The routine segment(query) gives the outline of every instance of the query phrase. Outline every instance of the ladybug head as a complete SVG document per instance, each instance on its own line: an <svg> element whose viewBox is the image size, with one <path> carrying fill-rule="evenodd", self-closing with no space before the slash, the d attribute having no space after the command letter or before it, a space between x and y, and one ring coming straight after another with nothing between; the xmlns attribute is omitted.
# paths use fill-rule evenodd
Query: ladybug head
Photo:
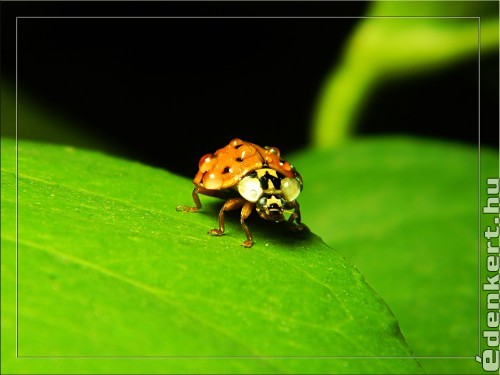
<svg viewBox="0 0 500 375"><path fill-rule="evenodd" d="M241 180L238 185L238 190L241 196L247 200L256 204L256 210L261 217L266 220L277 222L285 220L283 213L289 205L288 203L294 201L300 193L302 186L300 179L286 177L269 168L262 168L250 174Z"/></svg>
<svg viewBox="0 0 500 375"><path fill-rule="evenodd" d="M256 211L263 219L276 222L280 222L285 220L283 213L286 202L280 195L273 194L269 195L265 194L256 203Z"/></svg>

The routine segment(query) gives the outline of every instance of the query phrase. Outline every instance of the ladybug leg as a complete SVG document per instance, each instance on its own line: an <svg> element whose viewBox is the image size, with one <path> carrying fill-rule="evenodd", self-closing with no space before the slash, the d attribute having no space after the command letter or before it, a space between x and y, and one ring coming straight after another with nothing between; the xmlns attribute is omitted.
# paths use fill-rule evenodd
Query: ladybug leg
<svg viewBox="0 0 500 375"><path fill-rule="evenodd" d="M202 208L202 205L198 194L199 188L195 187L192 193L192 198L196 205L196 207L182 206L177 206L176 209L177 211L190 212L194 212Z"/></svg>
<svg viewBox="0 0 500 375"><path fill-rule="evenodd" d="M290 229L294 231L307 231L309 230L307 226L306 225L301 223L301 219L300 206L298 202L294 200L293 205L294 211L289 218L287 223ZM293 222L295 221L296 223Z"/></svg>
<svg viewBox="0 0 500 375"><path fill-rule="evenodd" d="M242 198L232 198L228 200L227 200L221 209L219 213L219 229L213 229L208 232L209 234L219 236L223 235L224 233L225 228L224 223L224 212L227 211L239 208L240 207L246 202L246 200Z"/></svg>
<svg viewBox="0 0 500 375"><path fill-rule="evenodd" d="M242 243L242 246L248 248L252 247L253 243L252 235L251 234L245 222L245 221L251 213L252 212L255 205L255 204L250 202L246 202L243 206L242 210L241 211L241 216L240 221L247 238L247 240Z"/></svg>

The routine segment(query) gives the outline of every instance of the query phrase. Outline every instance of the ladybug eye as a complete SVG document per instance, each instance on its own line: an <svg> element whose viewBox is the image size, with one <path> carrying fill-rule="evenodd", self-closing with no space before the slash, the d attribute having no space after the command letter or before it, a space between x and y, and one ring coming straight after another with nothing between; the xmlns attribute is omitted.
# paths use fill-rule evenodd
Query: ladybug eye
<svg viewBox="0 0 500 375"><path fill-rule="evenodd" d="M263 192L259 179L254 177L247 176L240 181L238 185L238 191L242 197L249 201L253 203L257 202Z"/></svg>
<svg viewBox="0 0 500 375"><path fill-rule="evenodd" d="M300 182L293 178L284 178L281 182L281 192L283 197L289 202L294 201L299 195L301 191L302 187L300 183Z"/></svg>

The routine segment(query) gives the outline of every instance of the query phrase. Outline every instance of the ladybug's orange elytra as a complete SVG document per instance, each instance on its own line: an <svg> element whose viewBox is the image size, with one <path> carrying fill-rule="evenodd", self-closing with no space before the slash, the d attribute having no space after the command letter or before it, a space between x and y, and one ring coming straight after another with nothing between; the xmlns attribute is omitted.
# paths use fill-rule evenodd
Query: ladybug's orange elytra
<svg viewBox="0 0 500 375"><path fill-rule="evenodd" d="M303 187L302 179L300 175L291 164L281 158L279 149L275 147L263 147L235 138L229 144L213 153L202 156L198 164L199 169L193 181L195 187L192 194L196 207L178 206L177 211L193 212L203 208L198 194L202 194L227 199L219 214L219 228L210 230L209 235L224 235L224 212L235 209L241 208L241 224L247 238L242 245L250 248L253 244L253 239L245 221L254 209L263 219L276 222L285 221L284 212L293 210L288 220L289 226L295 230L304 230L308 228L301 221L300 207L296 200Z"/></svg>

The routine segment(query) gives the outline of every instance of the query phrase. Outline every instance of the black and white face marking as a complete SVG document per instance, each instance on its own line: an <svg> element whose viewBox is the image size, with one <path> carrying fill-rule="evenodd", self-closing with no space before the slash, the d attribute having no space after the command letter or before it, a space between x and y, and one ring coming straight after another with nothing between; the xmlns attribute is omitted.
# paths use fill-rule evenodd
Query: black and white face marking
<svg viewBox="0 0 500 375"><path fill-rule="evenodd" d="M285 178L282 174L272 169L267 168L263 168L255 171L256 175L260 182L263 190L268 193L280 190L281 186L281 180Z"/></svg>
<svg viewBox="0 0 500 375"><path fill-rule="evenodd" d="M282 174L270 168L262 168L253 172L241 180L237 187L241 196L252 203L256 203L256 210L263 219L279 222L284 220L283 212L287 203L295 200L300 193L302 186L299 180L286 177Z"/></svg>
<svg viewBox="0 0 500 375"><path fill-rule="evenodd" d="M276 222L280 222L285 220L283 213L285 204L286 204L285 200L278 195L263 195L257 202L255 207L258 214L264 219Z"/></svg>

